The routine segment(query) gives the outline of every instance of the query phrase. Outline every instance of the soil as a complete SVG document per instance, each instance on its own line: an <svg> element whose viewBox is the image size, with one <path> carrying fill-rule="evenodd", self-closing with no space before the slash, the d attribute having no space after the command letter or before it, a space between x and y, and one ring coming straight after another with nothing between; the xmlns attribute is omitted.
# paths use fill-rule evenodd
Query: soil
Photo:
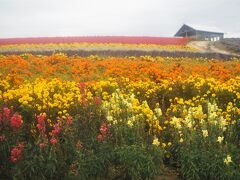
<svg viewBox="0 0 240 180"><path fill-rule="evenodd" d="M236 54L240 55L240 38L224 38L223 40L217 41L213 44L220 49L222 49Z"/></svg>
<svg viewBox="0 0 240 180"><path fill-rule="evenodd" d="M180 176L179 178L179 173L176 171L177 170L170 167L166 167L168 168L165 168L163 175L156 177L155 180L181 180Z"/></svg>
<svg viewBox="0 0 240 180"><path fill-rule="evenodd" d="M228 51L217 48L214 44L214 42L208 41L190 41L188 45L193 47L197 49L201 52L207 53L208 52L215 53L219 53L229 55L234 55L234 54Z"/></svg>

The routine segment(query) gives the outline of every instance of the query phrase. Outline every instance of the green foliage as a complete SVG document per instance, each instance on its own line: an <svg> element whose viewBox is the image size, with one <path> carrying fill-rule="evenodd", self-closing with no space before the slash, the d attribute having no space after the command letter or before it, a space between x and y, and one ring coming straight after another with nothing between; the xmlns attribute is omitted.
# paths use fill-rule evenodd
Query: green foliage
<svg viewBox="0 0 240 180"><path fill-rule="evenodd" d="M203 137L200 131L195 132L191 132L191 134L188 134L188 138L179 146L178 162L179 162L180 169L182 176L186 179L192 180L203 179L236 179L240 178L240 171L237 169L239 168L234 162L233 157L237 157L237 151L239 154L239 150L235 149L238 148L232 144L226 144L222 141L223 144L216 142L216 135L212 129L210 136L206 137ZM232 157L232 162L227 163L223 162L230 153L231 159Z"/></svg>
<svg viewBox="0 0 240 180"><path fill-rule="evenodd" d="M75 169L72 173L73 175L75 170L75 176L79 177L81 179L87 179L96 178L100 179L101 178L105 179L107 176L108 170L112 156L112 151L110 146L106 144L100 144L96 145L95 149L87 150L82 149L78 151L74 163L76 165Z"/></svg>
<svg viewBox="0 0 240 180"><path fill-rule="evenodd" d="M137 145L134 145L130 146L123 146L115 149L115 166L117 166L121 167L122 173L122 179L150 179L160 173L160 168L162 164L161 160L162 154L162 152L157 148L151 147L151 149L147 149L146 147L136 146Z"/></svg>
<svg viewBox="0 0 240 180"><path fill-rule="evenodd" d="M30 179L34 177L34 179L47 179L61 179L65 176L67 168L66 160L64 157L63 152L62 152L56 147L47 146L42 149L37 148L39 147L33 147L29 146L25 148L24 161L19 162L15 167L16 171L13 177L17 179Z"/></svg>

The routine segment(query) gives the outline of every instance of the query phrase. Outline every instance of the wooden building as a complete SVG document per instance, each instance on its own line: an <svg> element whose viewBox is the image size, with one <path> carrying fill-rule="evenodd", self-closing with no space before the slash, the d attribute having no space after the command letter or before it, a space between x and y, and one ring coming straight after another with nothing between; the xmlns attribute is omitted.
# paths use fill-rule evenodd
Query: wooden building
<svg viewBox="0 0 240 180"><path fill-rule="evenodd" d="M175 35L177 37L187 37L192 38L198 40L215 41L216 41L220 40L224 38L224 33L218 32L214 32L210 31L202 30L198 28L189 26L189 25L184 24L178 31Z"/></svg>

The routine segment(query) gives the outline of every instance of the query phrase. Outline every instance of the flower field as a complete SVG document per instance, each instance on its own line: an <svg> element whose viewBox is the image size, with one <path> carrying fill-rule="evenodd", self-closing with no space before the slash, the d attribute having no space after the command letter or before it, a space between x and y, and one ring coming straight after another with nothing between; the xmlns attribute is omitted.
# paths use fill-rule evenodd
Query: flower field
<svg viewBox="0 0 240 180"><path fill-rule="evenodd" d="M54 37L44 38L18 38L0 39L0 53L9 54L20 53L26 53L59 52L67 52L72 51L76 52L83 51L127 51L131 50L132 51L177 51L196 52L196 49L187 45L190 39L188 38L179 38L147 37L142 37L120 36L101 36L91 37L85 36L87 37L60 37L52 38Z"/></svg>
<svg viewBox="0 0 240 180"><path fill-rule="evenodd" d="M60 53L48 56L27 54L0 56L0 179L63 179L69 177L75 177L79 179L152 179L164 173L166 167L174 167L182 179L240 179L240 59L225 61L215 59L197 58L179 58L143 56L137 57L109 57L91 56L87 57L69 56Z"/></svg>
<svg viewBox="0 0 240 180"><path fill-rule="evenodd" d="M182 45L173 45L169 44L165 45L153 44L134 44L112 43L63 43L55 44L57 43L52 43L50 44L22 44L4 45L0 45L0 53L13 52L22 52L26 53L33 52L40 52L44 51L51 52L58 51L60 52L64 50L64 51L68 51L91 50L125 50L125 51L130 50L134 50L155 51L181 51L194 52L198 50L194 48L184 44Z"/></svg>
<svg viewBox="0 0 240 180"><path fill-rule="evenodd" d="M110 44L108 43L121 44L145 44L166 45L186 45L189 40L189 38L164 37L159 37L129 36L83 36L81 37L47 37L27 38L12 38L0 39L0 45L21 44L47 44L54 43L52 44L67 43L67 44L74 43L99 43L97 44L105 43Z"/></svg>

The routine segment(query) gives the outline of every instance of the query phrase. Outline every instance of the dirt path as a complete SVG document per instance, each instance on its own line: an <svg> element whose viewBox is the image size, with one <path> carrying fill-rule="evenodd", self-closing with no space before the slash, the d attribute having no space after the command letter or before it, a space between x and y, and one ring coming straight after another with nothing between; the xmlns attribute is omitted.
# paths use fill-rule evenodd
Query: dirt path
<svg viewBox="0 0 240 180"><path fill-rule="evenodd" d="M179 175L177 171L175 171L177 170L169 167L166 167L164 171L163 175L157 177L153 180L181 180L179 177Z"/></svg>
<svg viewBox="0 0 240 180"><path fill-rule="evenodd" d="M191 41L188 45L193 47L197 49L201 52L205 52L218 53L230 55L235 55L230 52L224 50L218 49L218 48L214 46L214 42L208 41Z"/></svg>

